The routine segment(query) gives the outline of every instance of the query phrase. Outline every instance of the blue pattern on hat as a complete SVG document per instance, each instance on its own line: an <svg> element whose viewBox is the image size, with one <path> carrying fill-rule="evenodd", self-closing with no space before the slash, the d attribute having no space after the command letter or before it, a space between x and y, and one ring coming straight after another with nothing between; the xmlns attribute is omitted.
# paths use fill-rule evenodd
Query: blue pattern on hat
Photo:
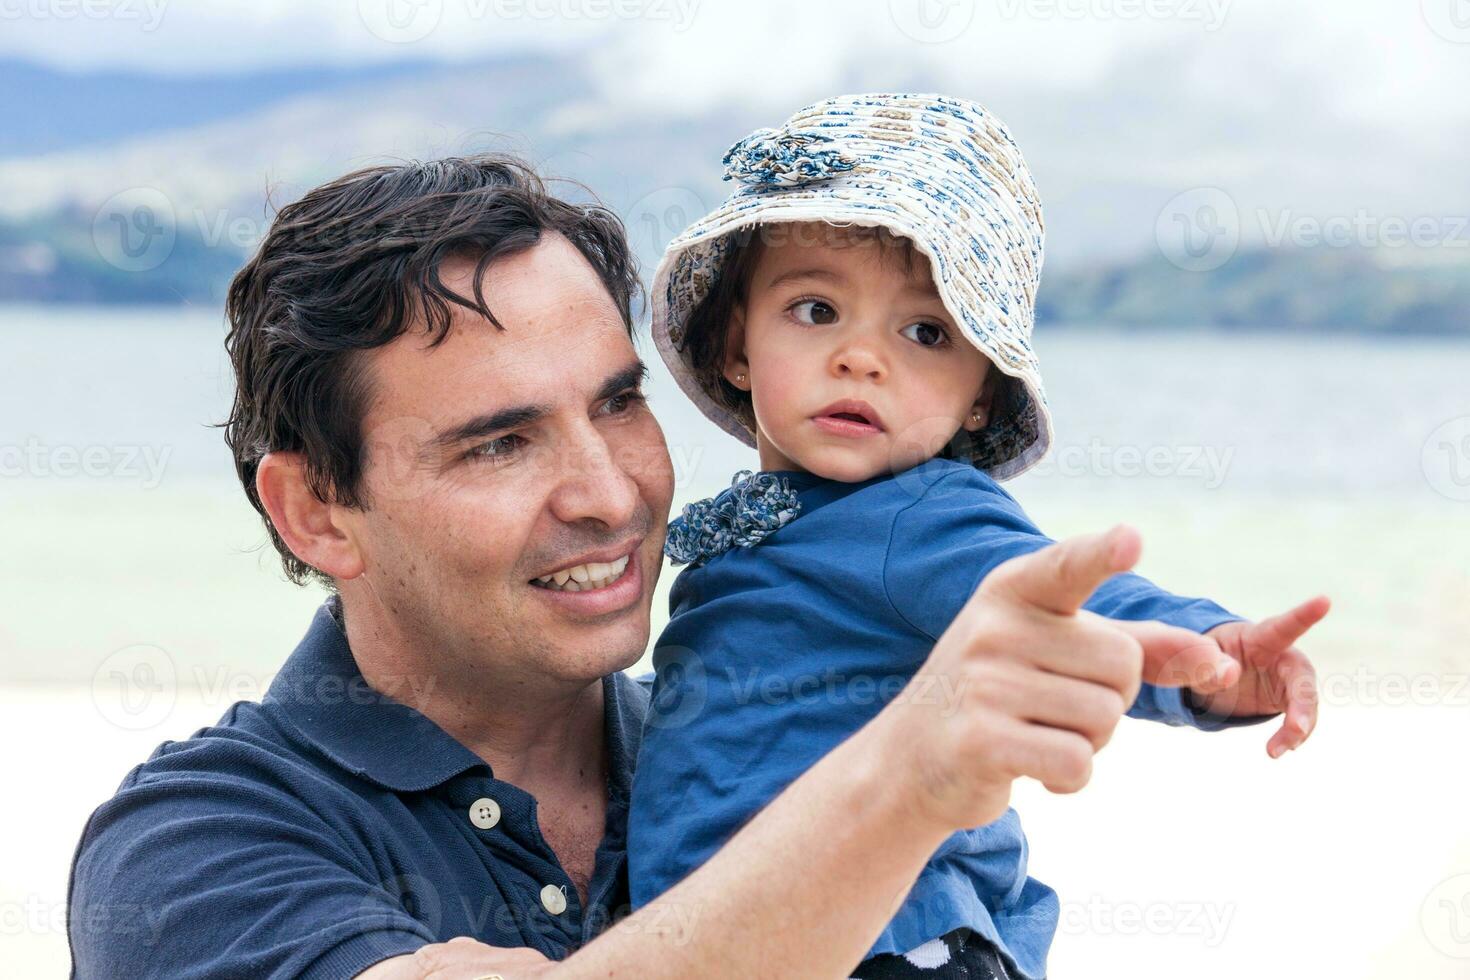
<svg viewBox="0 0 1470 980"><path fill-rule="evenodd" d="M751 547L798 516L801 506L797 495L786 480L772 473L753 473L747 470L736 474L729 489L722 491L718 496L686 505L680 517L669 523L664 551L674 564L701 564L733 547Z"/></svg>
<svg viewBox="0 0 1470 980"><path fill-rule="evenodd" d="M770 185L793 186L827 178L855 167L856 161L836 150L819 148L820 144L833 142L829 137L814 133L789 132L770 128L757 130L733 145L723 159L725 180L734 180L753 185Z"/></svg>

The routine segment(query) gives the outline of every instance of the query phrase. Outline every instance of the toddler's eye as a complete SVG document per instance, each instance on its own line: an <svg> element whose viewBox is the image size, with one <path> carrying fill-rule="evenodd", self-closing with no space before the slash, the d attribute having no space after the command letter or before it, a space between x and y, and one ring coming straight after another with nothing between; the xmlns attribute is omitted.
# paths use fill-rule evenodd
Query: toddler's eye
<svg viewBox="0 0 1470 980"><path fill-rule="evenodd" d="M805 300L797 303L791 308L791 312L799 322L811 325L825 325L834 322L837 316L836 310L828 304L820 300Z"/></svg>
<svg viewBox="0 0 1470 980"><path fill-rule="evenodd" d="M934 347L941 346L948 341L948 335L944 328L936 324L925 322L919 322L905 327L901 332L902 335L926 347Z"/></svg>

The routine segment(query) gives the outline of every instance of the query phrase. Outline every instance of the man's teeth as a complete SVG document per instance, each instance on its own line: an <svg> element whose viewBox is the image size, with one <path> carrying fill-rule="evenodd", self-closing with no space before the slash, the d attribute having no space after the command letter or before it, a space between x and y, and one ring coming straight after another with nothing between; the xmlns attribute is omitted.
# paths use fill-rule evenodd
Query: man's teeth
<svg viewBox="0 0 1470 980"><path fill-rule="evenodd" d="M538 577L536 581L545 587L560 591L589 591L607 586L621 577L626 568L631 556L623 556L610 563L590 563L559 571L547 576Z"/></svg>

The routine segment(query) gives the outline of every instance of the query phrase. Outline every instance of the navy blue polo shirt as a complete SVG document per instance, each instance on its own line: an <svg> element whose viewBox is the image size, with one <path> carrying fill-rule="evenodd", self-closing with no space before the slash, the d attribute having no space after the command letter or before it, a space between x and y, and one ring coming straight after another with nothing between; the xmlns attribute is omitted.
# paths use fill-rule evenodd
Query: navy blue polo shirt
<svg viewBox="0 0 1470 980"><path fill-rule="evenodd" d="M67 903L74 977L349 977L386 958L464 934L503 947L529 946L560 960L627 911L626 828L628 794L648 697L644 684L619 672L603 679L609 778L605 833L596 854L587 907L538 829L535 799L517 786L495 779L490 766L417 710L406 685L397 700L366 685L349 650L334 597L326 602L261 702L235 703L218 723L183 742L164 742L89 819L74 859Z"/></svg>

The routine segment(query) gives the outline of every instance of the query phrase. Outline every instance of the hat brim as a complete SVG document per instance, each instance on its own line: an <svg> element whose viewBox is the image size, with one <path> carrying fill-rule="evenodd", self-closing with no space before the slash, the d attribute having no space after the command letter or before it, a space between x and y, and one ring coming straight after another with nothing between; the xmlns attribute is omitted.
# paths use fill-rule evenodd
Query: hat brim
<svg viewBox="0 0 1470 980"><path fill-rule="evenodd" d="M668 247L655 273L651 291L652 331L655 345L682 391L721 429L750 447L755 445L754 433L739 417L710 395L684 354L685 330L692 312L713 287L726 262L718 253L729 250L728 235L765 224L812 222L885 228L911 241L930 263L937 294L963 334L999 371L1019 382L1021 396L1008 417L998 419L978 436L971 461L997 479L1014 478L1039 462L1051 445L1053 433L1036 357L1028 342L1000 344L993 339L1007 331L988 328L1007 316L991 299L973 289L967 296L949 273L940 242L933 241L917 217L893 203L842 199L839 186L732 198L724 206L692 225Z"/></svg>

